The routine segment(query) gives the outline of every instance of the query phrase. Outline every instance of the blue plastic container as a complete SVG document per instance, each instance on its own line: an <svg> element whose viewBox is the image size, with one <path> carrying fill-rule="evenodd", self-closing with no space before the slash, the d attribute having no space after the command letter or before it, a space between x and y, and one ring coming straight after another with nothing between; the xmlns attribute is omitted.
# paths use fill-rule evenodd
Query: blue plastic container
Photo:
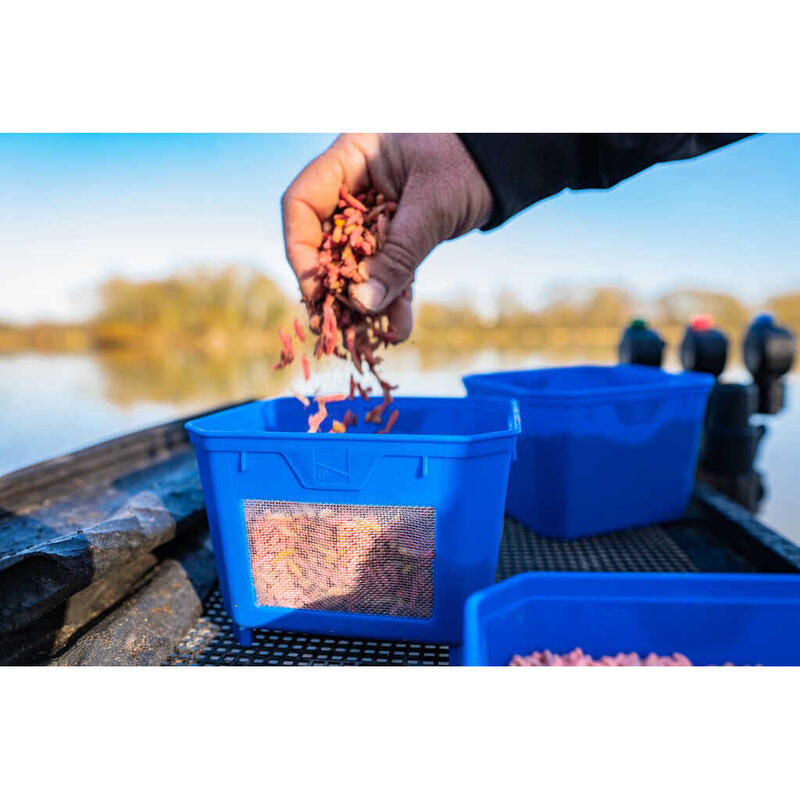
<svg viewBox="0 0 800 800"><path fill-rule="evenodd" d="M252 628L262 627L327 634L454 643L461 641L464 600L469 594L493 582L501 534L508 473L520 427L518 405L512 400L481 398L395 398L399 419L390 434L376 435L375 426L362 422L370 405L360 400L327 404L330 415L341 420L347 407L357 413L360 423L345 434L306 433L308 411L293 397L251 403L190 421L186 426L196 450L223 597L242 643L252 640Z"/></svg>
<svg viewBox="0 0 800 800"><path fill-rule="evenodd" d="M578 646L595 658L620 652L637 652L641 657L653 651L664 656L680 651L696 665L800 665L800 575L702 574L526 573L471 595L466 604L463 653L464 665L507 665L512 657L546 649L563 655Z"/></svg>
<svg viewBox="0 0 800 800"><path fill-rule="evenodd" d="M520 404L522 427L517 460L511 469L506 511L541 535L568 539L679 518L686 509L693 483L707 397L714 380L709 375L690 373L674 375L653 367L624 365L616 366L583 366L465 376L463 380L470 396L489 395L516 398Z"/></svg>

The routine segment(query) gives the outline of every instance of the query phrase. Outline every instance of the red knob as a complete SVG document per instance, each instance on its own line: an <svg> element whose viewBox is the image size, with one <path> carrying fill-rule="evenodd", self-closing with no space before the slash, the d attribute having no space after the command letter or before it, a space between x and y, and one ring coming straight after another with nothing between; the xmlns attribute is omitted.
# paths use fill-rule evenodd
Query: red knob
<svg viewBox="0 0 800 800"><path fill-rule="evenodd" d="M713 319L711 315L699 314L691 318L690 325L693 330L700 332L711 330L713 327Z"/></svg>

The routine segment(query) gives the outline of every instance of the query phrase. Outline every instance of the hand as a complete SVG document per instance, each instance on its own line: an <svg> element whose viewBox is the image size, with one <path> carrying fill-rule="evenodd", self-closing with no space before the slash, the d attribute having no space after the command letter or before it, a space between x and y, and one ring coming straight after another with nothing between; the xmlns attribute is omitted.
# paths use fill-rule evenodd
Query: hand
<svg viewBox="0 0 800 800"><path fill-rule="evenodd" d="M364 261L370 280L350 287L351 300L365 312L387 312L390 326L400 342L407 338L412 328L410 289L417 267L440 242L460 236L486 223L493 209L491 192L461 140L454 134L342 134L329 149L304 168L283 195L282 206L286 254L299 282L304 299L314 299L322 289L317 277L317 251L322 239L321 221L333 214L342 184L354 195L373 186L388 199L398 202L398 208L390 224L385 245L379 253Z"/></svg>

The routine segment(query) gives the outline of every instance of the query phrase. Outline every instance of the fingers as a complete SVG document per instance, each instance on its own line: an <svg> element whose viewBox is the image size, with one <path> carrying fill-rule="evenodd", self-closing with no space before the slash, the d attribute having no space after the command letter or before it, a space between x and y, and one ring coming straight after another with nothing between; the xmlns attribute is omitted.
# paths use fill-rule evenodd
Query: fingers
<svg viewBox="0 0 800 800"><path fill-rule="evenodd" d="M344 134L333 143L331 147L307 165L294 180L285 193L284 198L297 198L305 200L314 211L319 220L325 219L334 213L339 197L339 189L343 184L352 192L358 193L369 187L369 177L367 167L367 157L371 151L378 152L378 141L372 142L372 135Z"/></svg>
<svg viewBox="0 0 800 800"><path fill-rule="evenodd" d="M383 195L388 200L397 202L402 192L404 181L403 154L397 137L391 136L382 136L368 142L360 138L352 143L361 149L366 159L370 182L370 186Z"/></svg>
<svg viewBox="0 0 800 800"><path fill-rule="evenodd" d="M286 256L297 277L304 299L316 299L322 289L317 273L317 251L322 240L321 221L334 213L339 197L339 189L344 184L353 192L363 191L370 182L366 156L373 151L378 152L377 136L372 142L373 135L343 135L325 152L308 164L287 189L282 199L282 210Z"/></svg>
<svg viewBox="0 0 800 800"><path fill-rule="evenodd" d="M317 268L318 249L322 239L320 220L315 211L308 202L298 197L283 196L282 207L286 256L297 278L303 297L309 300L316 300L322 290Z"/></svg>
<svg viewBox="0 0 800 800"><path fill-rule="evenodd" d="M350 294L355 303L368 312L381 312L394 302L411 283L417 266L439 242L438 232L441 228L436 219L436 202L432 195L436 188L415 183L408 184L403 192L398 209L389 226L385 244L379 252L364 262L369 278L366 282L351 286Z"/></svg>

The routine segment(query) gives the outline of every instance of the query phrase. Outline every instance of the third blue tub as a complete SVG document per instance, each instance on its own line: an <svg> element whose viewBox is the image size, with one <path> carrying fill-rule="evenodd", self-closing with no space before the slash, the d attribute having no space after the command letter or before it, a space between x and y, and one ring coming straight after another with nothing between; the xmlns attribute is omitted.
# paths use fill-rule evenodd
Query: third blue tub
<svg viewBox="0 0 800 800"><path fill-rule="evenodd" d="M470 666L506 666L513 657L547 649L560 655L579 647L595 658L622 652L636 652L643 657L652 651L664 656L680 651L696 665L800 665L800 578L796 575L709 574L648 574L533 572L523 574L471 595L465 607L464 664Z"/></svg>

